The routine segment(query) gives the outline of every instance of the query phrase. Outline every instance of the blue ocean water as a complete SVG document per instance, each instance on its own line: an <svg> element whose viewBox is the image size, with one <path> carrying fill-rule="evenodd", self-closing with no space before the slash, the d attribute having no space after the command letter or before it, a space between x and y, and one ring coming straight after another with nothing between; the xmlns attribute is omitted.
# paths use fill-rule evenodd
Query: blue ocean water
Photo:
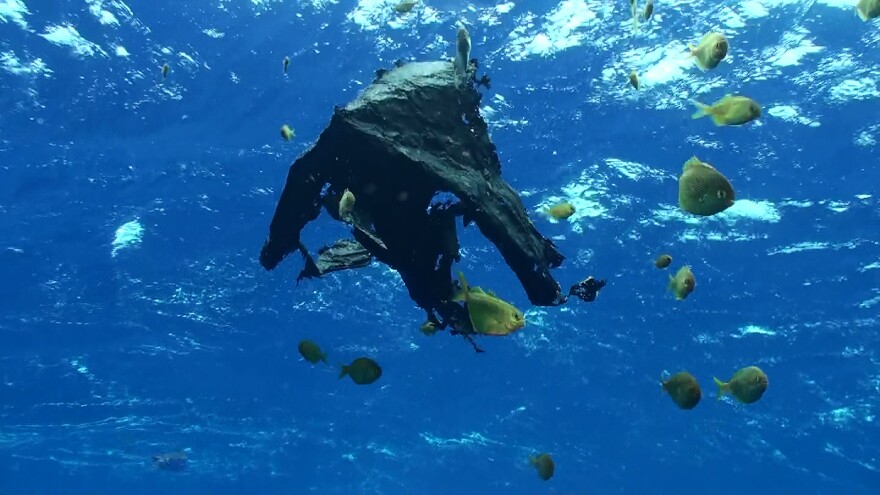
<svg viewBox="0 0 880 495"><path fill-rule="evenodd" d="M859 20L852 0L656 1L655 16L634 32L628 2L595 0L480 2L420 0L411 14L398 15L391 0L220 0L181 2L130 0L1 0L0 25L0 494L298 493L833 494L874 494L880 490L880 353L880 229L878 149L880 126L880 22ZM469 27L481 71L493 78L480 107L502 162L502 176L519 192L535 224L568 258L554 274L565 288L590 274L609 281L595 302L533 308L515 276L477 228L459 229L463 258L456 268L526 311L527 327L511 336L478 340L486 352L477 355L461 337L418 332L425 315L412 303L397 273L380 264L294 284L302 262L294 255L269 273L257 261L289 165L315 142L334 109L358 96L379 69L399 60L450 58L457 22ZM690 217L677 206L677 178L684 162L694 154L723 171L737 189L737 204L713 218ZM692 120L690 98L711 103L728 93L746 94L762 103L762 119L741 127L716 127L708 119ZM747 405L717 399L712 377L726 378L748 364L762 367L771 382L761 401ZM703 399L693 411L681 411L658 389L662 371L689 370L702 385ZM698 288L683 302L665 292L668 274L652 265L662 251L694 269ZM730 38L730 53L717 69L702 72L685 49L713 29ZM339 379L335 364L370 355L382 365L383 377L370 387ZM312 248L349 234L324 213L303 232ZM312 366L297 355L297 342L311 338L328 351L332 366ZM181 472L157 470L151 455L185 450L189 465ZM557 471L543 483L527 459L536 452L552 453ZM540 210L565 199L578 209L567 221L550 222ZM277 130L285 122L297 131L294 141L282 141ZM642 75L639 92L626 85L631 69Z"/></svg>

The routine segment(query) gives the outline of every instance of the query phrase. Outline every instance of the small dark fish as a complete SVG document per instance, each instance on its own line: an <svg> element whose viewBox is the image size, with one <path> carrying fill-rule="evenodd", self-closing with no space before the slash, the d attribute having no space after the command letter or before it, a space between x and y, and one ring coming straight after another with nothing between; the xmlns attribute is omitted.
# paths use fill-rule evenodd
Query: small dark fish
<svg viewBox="0 0 880 495"><path fill-rule="evenodd" d="M662 254L656 258L655 263L654 261L655 266L659 269L664 269L671 265L672 259L671 255L666 254Z"/></svg>
<svg viewBox="0 0 880 495"><path fill-rule="evenodd" d="M310 363L314 364L320 361L327 363L326 353L323 353L317 344L309 340L304 340L299 343L298 348L300 355Z"/></svg>
<svg viewBox="0 0 880 495"><path fill-rule="evenodd" d="M662 376L660 381L662 390L666 391L679 408L687 410L693 409L699 402L701 398L701 390L697 381L694 376L687 372L682 371L675 374L664 380Z"/></svg>
<svg viewBox="0 0 880 495"><path fill-rule="evenodd" d="M159 469L171 471L182 471L186 466L188 460L184 451L166 453L152 456L153 466Z"/></svg>
<svg viewBox="0 0 880 495"><path fill-rule="evenodd" d="M374 360L364 357L355 359L350 365L342 365L339 377L341 379L347 375L350 376L353 382L359 385L366 385L371 384L380 378L382 374L382 369Z"/></svg>
<svg viewBox="0 0 880 495"><path fill-rule="evenodd" d="M170 68L168 64L167 63L162 65L161 71L163 79L165 79L170 71Z"/></svg>
<svg viewBox="0 0 880 495"><path fill-rule="evenodd" d="M288 72L288 68L290 63L290 61L289 57L285 56L283 60L283 70L285 74Z"/></svg>
<svg viewBox="0 0 880 495"><path fill-rule="evenodd" d="M529 461L533 467L535 467L540 478L545 481L549 480L554 475L555 465L553 460L550 454L544 453L530 457Z"/></svg>

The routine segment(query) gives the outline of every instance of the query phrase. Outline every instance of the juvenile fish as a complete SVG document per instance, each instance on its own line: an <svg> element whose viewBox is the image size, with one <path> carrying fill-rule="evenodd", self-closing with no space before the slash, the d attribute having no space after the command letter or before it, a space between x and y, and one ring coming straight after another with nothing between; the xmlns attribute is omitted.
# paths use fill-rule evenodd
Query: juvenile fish
<svg viewBox="0 0 880 495"><path fill-rule="evenodd" d="M288 56L285 56L283 60L283 72L286 74L288 72L288 68L290 63L290 60Z"/></svg>
<svg viewBox="0 0 880 495"><path fill-rule="evenodd" d="M691 54L696 60L697 65L705 70L713 69L726 57L729 47L728 41L723 34L715 32L710 32L703 37L699 44L695 47L692 45L688 45Z"/></svg>
<svg viewBox="0 0 880 495"><path fill-rule="evenodd" d="M416 0L404 0L395 5L395 9L397 13L402 14L408 13L412 10L416 3Z"/></svg>
<svg viewBox="0 0 880 495"><path fill-rule="evenodd" d="M679 204L682 209L693 214L703 216L710 216L721 212L732 206L735 201L735 192L729 180L717 170L707 163L701 162L697 157L693 157L684 164L682 174L679 179Z"/></svg>
<svg viewBox="0 0 880 495"><path fill-rule="evenodd" d="M692 115L692 119L696 119L701 118L707 115L711 117L716 126L737 125L741 125L757 119L761 117L762 113L760 105L756 101L744 96L737 96L728 94L718 101L711 105L706 105L695 100L691 101L698 110Z"/></svg>
<svg viewBox="0 0 880 495"><path fill-rule="evenodd" d="M733 376L729 382L725 383L717 378L713 377L714 381L718 388L718 399L720 400L725 394L729 393L741 403L748 404L756 402L762 397L768 386L768 378L764 372L759 368L755 366L750 366L738 370Z"/></svg>
<svg viewBox="0 0 880 495"><path fill-rule="evenodd" d="M432 336L440 330L437 328L437 325L430 321L426 321L426 322L422 324L419 328L420 331L427 336Z"/></svg>
<svg viewBox="0 0 880 495"><path fill-rule="evenodd" d="M164 63L161 69L161 73L164 80L165 79L170 71L170 68L168 64L166 63L165 65Z"/></svg>
<svg viewBox="0 0 880 495"><path fill-rule="evenodd" d="M655 266L659 269L665 269L670 265L672 261L672 257L667 254L662 254L656 258L654 262Z"/></svg>
<svg viewBox="0 0 880 495"><path fill-rule="evenodd" d="M629 84L637 90L639 90L640 83L639 80L638 76L635 71L632 71L629 75L628 80L629 78Z"/></svg>
<svg viewBox="0 0 880 495"><path fill-rule="evenodd" d="M301 356L310 363L315 364L320 361L326 363L327 363L326 354L322 352L319 346L315 343L309 340L302 340L298 345L298 350Z"/></svg>
<svg viewBox="0 0 880 495"><path fill-rule="evenodd" d="M347 187L344 191L339 203L338 212L339 216L343 221L348 222L354 207L356 199L354 195Z"/></svg>
<svg viewBox="0 0 880 495"><path fill-rule="evenodd" d="M359 385L365 385L372 384L382 376L382 368L372 359L364 357L356 358L350 365L342 365L339 377L341 379L349 375L353 382Z"/></svg>
<svg viewBox="0 0 880 495"><path fill-rule="evenodd" d="M675 374L664 380L662 375L660 381L662 390L667 392L672 399L679 408L687 410L693 409L699 402L701 398L701 390L695 377L687 372L683 371Z"/></svg>
<svg viewBox="0 0 880 495"><path fill-rule="evenodd" d="M682 266L674 277L670 275L667 290L670 290L675 296L676 300L684 300L695 288L696 284L694 275L689 266Z"/></svg>
<svg viewBox="0 0 880 495"><path fill-rule="evenodd" d="M289 141L295 137L295 132L291 127L284 123L280 129L281 136L285 141Z"/></svg>
<svg viewBox="0 0 880 495"><path fill-rule="evenodd" d="M545 213L549 216L557 220L563 220L567 219L573 215L576 211L574 206L567 202L563 202L548 208L545 208Z"/></svg>
<svg viewBox="0 0 880 495"><path fill-rule="evenodd" d="M543 453L538 455L529 457L530 464L536 469L540 478L545 481L549 480L554 475L555 465L551 455L546 453Z"/></svg>
<svg viewBox="0 0 880 495"><path fill-rule="evenodd" d="M458 272L462 288L452 301L465 301L473 330L479 334L498 336L508 335L524 327L525 321L522 312L509 303L498 298L494 294L484 292L478 287L469 287L462 272Z"/></svg>

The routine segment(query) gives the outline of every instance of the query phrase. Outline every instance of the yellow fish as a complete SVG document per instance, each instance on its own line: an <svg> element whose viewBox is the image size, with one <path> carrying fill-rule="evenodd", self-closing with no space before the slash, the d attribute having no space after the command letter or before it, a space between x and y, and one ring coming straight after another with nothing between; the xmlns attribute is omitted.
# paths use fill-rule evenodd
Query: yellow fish
<svg viewBox="0 0 880 495"><path fill-rule="evenodd" d="M631 86L638 90L639 88L639 80L638 75L633 70L629 75L629 82Z"/></svg>
<svg viewBox="0 0 880 495"><path fill-rule="evenodd" d="M563 220L567 219L573 215L576 211L574 206L567 202L564 202L548 208L545 208L544 212L551 217L557 220Z"/></svg>
<svg viewBox="0 0 880 495"><path fill-rule="evenodd" d="M339 203L338 210L339 217L345 222L349 222L351 214L355 205L356 199L353 193L347 188L344 191Z"/></svg>
<svg viewBox="0 0 880 495"><path fill-rule="evenodd" d="M498 298L490 292L484 292L478 287L469 287L463 273L459 272L459 278L463 289L454 297L452 301L464 301L467 305L467 309L473 330L479 334L497 336L504 336L523 328L525 324L523 313L509 303Z"/></svg>
<svg viewBox="0 0 880 495"><path fill-rule="evenodd" d="M880 0L859 0L856 6L856 9L859 16L864 22L875 18L880 17Z"/></svg>
<svg viewBox="0 0 880 495"><path fill-rule="evenodd" d="M768 385L768 379L765 373L759 368L755 366L750 366L738 370L733 376L729 382L725 383L717 378L713 377L715 383L718 387L718 399L720 400L725 393L729 393L739 401L746 404L755 402L762 397Z"/></svg>
<svg viewBox="0 0 880 495"><path fill-rule="evenodd" d="M421 325L419 329L422 333L428 336L431 336L440 331L434 323L430 321L427 321Z"/></svg>
<svg viewBox="0 0 880 495"><path fill-rule="evenodd" d="M395 7L396 12L402 14L408 13L412 10L416 3L416 0L403 0L398 3Z"/></svg>
<svg viewBox="0 0 880 495"><path fill-rule="evenodd" d="M669 283L667 289L674 293L676 300L684 300L695 288L696 284L694 275L689 266L681 267L674 277L672 276L669 277Z"/></svg>
<svg viewBox="0 0 880 495"><path fill-rule="evenodd" d="M703 37L699 44L695 47L692 45L688 45L691 55L695 57L697 65L705 70L713 69L726 57L729 47L728 41L723 34L715 32L710 32Z"/></svg>
<svg viewBox="0 0 880 495"><path fill-rule="evenodd" d="M691 102L696 106L697 110L692 116L692 119L696 119L706 116L711 116L713 121L718 126L733 125L741 125L752 121L761 117L762 113L760 105L755 101L747 97L741 96L736 96L728 94L712 105L706 105L695 100Z"/></svg>
<svg viewBox="0 0 880 495"><path fill-rule="evenodd" d="M722 212L734 204L735 200L735 192L729 180L717 170L707 163L701 162L697 157L693 157L684 164L682 174L679 179L679 204L682 209L693 214L703 216L710 216Z"/></svg>
<svg viewBox="0 0 880 495"><path fill-rule="evenodd" d="M295 133L293 129L291 128L286 124L283 124L280 130L281 137L286 141L290 141L294 136L295 138Z"/></svg>

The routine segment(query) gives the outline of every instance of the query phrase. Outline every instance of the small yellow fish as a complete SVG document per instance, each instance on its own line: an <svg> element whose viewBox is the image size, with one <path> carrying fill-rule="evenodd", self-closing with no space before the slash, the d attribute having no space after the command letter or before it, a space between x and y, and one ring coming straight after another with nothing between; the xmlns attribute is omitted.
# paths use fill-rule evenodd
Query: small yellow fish
<svg viewBox="0 0 880 495"><path fill-rule="evenodd" d="M408 13L412 10L416 3L416 0L403 0L397 4L396 3L395 9L397 13L402 14Z"/></svg>
<svg viewBox="0 0 880 495"><path fill-rule="evenodd" d="M326 354L322 352L319 346L315 343L309 340L302 340L298 345L298 350L301 356L310 363L314 364L320 361L326 363L327 363Z"/></svg>
<svg viewBox="0 0 880 495"><path fill-rule="evenodd" d="M697 119L709 115L712 119L716 126L735 125L741 125L752 121L761 117L762 113L760 105L756 102L748 97L732 95L728 94L712 105L706 105L697 101L691 101L698 110L692 115L692 119Z"/></svg>
<svg viewBox="0 0 880 495"><path fill-rule="evenodd" d="M650 19L653 13L654 7L654 5L653 0L648 0L647 4L646 4L643 16L646 21Z"/></svg>
<svg viewBox="0 0 880 495"><path fill-rule="evenodd" d="M339 203L338 212L340 218L345 222L349 222L350 217L354 207L356 200L355 196L347 187L344 191Z"/></svg>
<svg viewBox="0 0 880 495"><path fill-rule="evenodd" d="M290 60L288 56L285 56L283 60L283 72L286 74L288 72L288 68L290 63Z"/></svg>
<svg viewBox="0 0 880 495"><path fill-rule="evenodd" d="M467 306L468 315L474 332L485 335L502 336L512 333L524 327L525 323L523 313L509 303L498 298L490 292L485 292L477 287L470 288L462 272L458 272L462 288L452 301L464 301Z"/></svg>
<svg viewBox="0 0 880 495"><path fill-rule="evenodd" d="M286 124L284 124L280 129L281 136L285 141L289 141L295 137L295 131Z"/></svg>
<svg viewBox="0 0 880 495"><path fill-rule="evenodd" d="M638 76L635 71L632 71L629 75L629 84L633 87L638 90L639 88L639 80Z"/></svg>
<svg viewBox="0 0 880 495"><path fill-rule="evenodd" d="M768 386L768 378L764 372L759 368L755 366L750 366L738 370L733 376L730 381L726 383L718 379L713 377L715 383L718 387L718 399L720 400L723 395L729 393L740 402L747 404L754 403L762 397Z"/></svg>
<svg viewBox="0 0 880 495"><path fill-rule="evenodd" d="M665 269L670 265L672 261L672 257L667 254L663 254L658 256L654 262L655 266L659 269Z"/></svg>
<svg viewBox="0 0 880 495"><path fill-rule="evenodd" d="M563 220L567 219L573 215L576 211L574 206L567 202L563 202L548 208L545 208L544 212L549 216L557 220Z"/></svg>
<svg viewBox="0 0 880 495"><path fill-rule="evenodd" d="M675 276L669 276L668 290L672 291L675 296L676 300L684 300L695 288L696 284L694 275L689 266L683 266L676 274Z"/></svg>
<svg viewBox="0 0 880 495"><path fill-rule="evenodd" d="M856 6L856 9L859 16L864 22L875 18L880 17L880 0L859 0Z"/></svg>
<svg viewBox="0 0 880 495"><path fill-rule="evenodd" d="M427 321L421 325L419 329L422 333L428 336L431 336L440 331L434 323L430 321Z"/></svg>
<svg viewBox="0 0 880 495"><path fill-rule="evenodd" d="M679 408L687 410L693 409L699 402L701 398L701 390L697 381L694 376L687 372L683 371L670 376L666 381L661 375L661 390L666 391Z"/></svg>
<svg viewBox="0 0 880 495"><path fill-rule="evenodd" d="M682 174L679 179L679 204L682 209L692 214L703 216L710 216L721 212L732 206L735 202L735 192L729 180L717 170L707 163L701 162L697 157L693 157L684 164Z"/></svg>
<svg viewBox="0 0 880 495"><path fill-rule="evenodd" d="M697 65L705 70L713 69L726 57L729 47L728 41L723 34L715 32L710 32L704 36L697 46L688 45L691 55L695 57Z"/></svg>
<svg viewBox="0 0 880 495"><path fill-rule="evenodd" d="M346 376L350 376L353 382L359 385L367 385L373 383L381 377L382 373L381 367L372 359L364 357L356 358L350 365L342 365L339 377L340 379Z"/></svg>
<svg viewBox="0 0 880 495"><path fill-rule="evenodd" d="M530 464L537 470L539 476L543 481L547 481L554 475L555 467L554 461L550 455L551 454L543 453L538 455L529 457Z"/></svg>
<svg viewBox="0 0 880 495"><path fill-rule="evenodd" d="M162 65L161 72L163 79L165 79L170 71L170 66L166 63Z"/></svg>

